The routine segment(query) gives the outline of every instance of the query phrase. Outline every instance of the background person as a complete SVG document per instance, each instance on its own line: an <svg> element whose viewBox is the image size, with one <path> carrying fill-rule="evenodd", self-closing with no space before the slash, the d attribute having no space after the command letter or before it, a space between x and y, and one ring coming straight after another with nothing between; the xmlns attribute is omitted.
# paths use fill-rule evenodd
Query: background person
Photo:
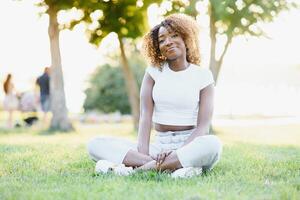
<svg viewBox="0 0 300 200"><path fill-rule="evenodd" d="M42 122L45 123L47 120L47 115L50 110L50 69L49 67L45 67L44 69L44 73L40 76L37 78L36 83L39 87L40 91L40 100L41 108L43 112L43 118Z"/></svg>
<svg viewBox="0 0 300 200"><path fill-rule="evenodd" d="M12 74L8 74L3 84L3 89L5 93L5 95L3 105L4 110L8 112L8 116L7 125L8 128L12 128L13 126L13 113L18 109L19 103L13 82L12 77L13 79Z"/></svg>

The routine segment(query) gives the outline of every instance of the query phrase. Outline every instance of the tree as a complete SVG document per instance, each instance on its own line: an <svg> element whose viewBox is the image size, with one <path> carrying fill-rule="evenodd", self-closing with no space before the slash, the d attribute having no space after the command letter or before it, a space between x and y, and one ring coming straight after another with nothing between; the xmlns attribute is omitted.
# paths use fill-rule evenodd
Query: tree
<svg viewBox="0 0 300 200"><path fill-rule="evenodd" d="M38 6L42 6L46 8L45 13L49 15L49 23L48 32L50 41L51 61L50 87L51 99L51 110L53 115L51 121L50 130L69 131L74 129L69 119L65 101L65 97L63 77L61 58L59 43L59 35L60 31L58 22L57 21L57 15L58 11L71 8L73 4L72 0L45 0L37 4Z"/></svg>
<svg viewBox="0 0 300 200"><path fill-rule="evenodd" d="M134 122L134 126L137 130L139 117L139 90L132 71L129 66L124 45L126 38L136 39L144 34L147 27L147 21L146 12L149 4L156 1L136 0L117 1L115 0L98 2L90 0L84 0L79 2L74 6L83 11L84 15L82 19L74 22L69 25L72 27L81 22L84 22L88 25L87 30L89 37L91 43L98 46L107 35L113 32L117 34L120 50L121 64L124 76L126 88L132 112Z"/></svg>
<svg viewBox="0 0 300 200"><path fill-rule="evenodd" d="M239 35L245 35L258 36L265 35L263 31L259 26L259 22L272 22L278 14L282 11L296 7L299 5L287 0L276 0L272 1L260 0L206 0L208 8L206 9L210 19L210 37L211 41L210 60L209 66L213 74L215 81L217 82L219 73L226 53L231 43L233 38ZM171 0L173 9L171 12L183 12L194 17L198 15L196 8L196 4L199 2L205 2L204 0L200 1L194 0L188 1L174 0ZM225 44L222 49L221 56L216 59L216 51L218 44L218 37L225 36L226 40Z"/></svg>

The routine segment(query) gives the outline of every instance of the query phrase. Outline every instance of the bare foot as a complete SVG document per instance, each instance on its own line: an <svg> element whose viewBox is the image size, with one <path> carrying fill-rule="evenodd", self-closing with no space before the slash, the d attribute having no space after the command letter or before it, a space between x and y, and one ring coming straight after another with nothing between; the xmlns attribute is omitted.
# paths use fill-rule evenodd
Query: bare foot
<svg viewBox="0 0 300 200"><path fill-rule="evenodd" d="M156 160L153 160L135 169L138 170L143 170L144 171L153 169L157 169L156 162Z"/></svg>

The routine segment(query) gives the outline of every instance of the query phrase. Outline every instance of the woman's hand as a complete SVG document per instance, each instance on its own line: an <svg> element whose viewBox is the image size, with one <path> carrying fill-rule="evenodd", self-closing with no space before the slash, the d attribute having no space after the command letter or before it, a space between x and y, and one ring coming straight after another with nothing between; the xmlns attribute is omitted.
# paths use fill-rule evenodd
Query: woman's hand
<svg viewBox="0 0 300 200"><path fill-rule="evenodd" d="M156 157L151 157L155 160L156 160L157 169L158 168L160 168L160 165L165 161L166 157L167 157L173 152L170 150L166 151L164 151L156 155Z"/></svg>

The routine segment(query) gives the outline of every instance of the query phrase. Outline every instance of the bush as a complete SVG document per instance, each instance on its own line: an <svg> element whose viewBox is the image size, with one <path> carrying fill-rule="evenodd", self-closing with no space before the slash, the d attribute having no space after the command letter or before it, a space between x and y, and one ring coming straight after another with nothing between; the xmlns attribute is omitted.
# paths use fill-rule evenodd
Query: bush
<svg viewBox="0 0 300 200"><path fill-rule="evenodd" d="M84 104L85 111L92 110L97 110L106 113L114 112L119 111L123 114L131 114L130 106L127 94L123 73L121 66L113 66L109 64L105 64L105 65L98 67L93 75L89 81L90 87L85 91L86 97ZM130 58L129 64L134 73L136 79L139 87L140 88L145 69L145 63L137 56L134 58Z"/></svg>

